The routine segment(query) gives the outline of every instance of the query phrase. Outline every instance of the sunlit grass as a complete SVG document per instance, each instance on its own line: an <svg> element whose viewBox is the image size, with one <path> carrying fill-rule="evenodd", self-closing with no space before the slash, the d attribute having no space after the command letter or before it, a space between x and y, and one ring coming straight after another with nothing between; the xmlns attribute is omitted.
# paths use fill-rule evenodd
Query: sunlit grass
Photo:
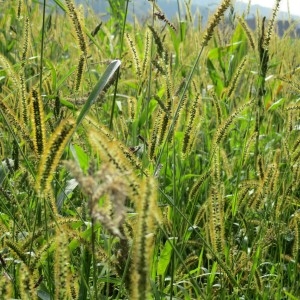
<svg viewBox="0 0 300 300"><path fill-rule="evenodd" d="M299 81L298 77L299 41L288 36L278 37L272 23L259 18L257 31L251 33L243 19L236 18L229 2L225 0L204 31L192 26L194 17L187 4L187 20L168 20L154 1L153 12L145 24L127 22L128 1L110 1L110 19L104 22L90 12L87 16L81 7L72 8L72 1L57 1L42 14L43 6L22 1L12 4L3 3L0 39L0 151L2 163L0 167L0 225L2 246L0 256L3 274L0 280L0 291L4 298L39 299L294 299L300 298L299 279L299 153ZM222 16L226 9L230 9L229 20ZM26 17L30 24L26 33Z"/></svg>

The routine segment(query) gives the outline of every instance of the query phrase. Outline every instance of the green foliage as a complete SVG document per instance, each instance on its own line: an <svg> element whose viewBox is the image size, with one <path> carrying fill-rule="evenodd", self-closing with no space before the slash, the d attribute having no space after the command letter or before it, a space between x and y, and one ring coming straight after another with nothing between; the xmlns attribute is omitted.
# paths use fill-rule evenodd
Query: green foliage
<svg viewBox="0 0 300 300"><path fill-rule="evenodd" d="M127 22L128 1L109 1L110 19L106 21L69 1L55 0L51 9L30 1L3 1L0 22L0 156L0 259L3 275L0 280L0 299L240 299L298 299L300 295L299 281L300 255L299 200L300 194L299 69L294 63L299 60L299 42L286 35L281 39L274 34L275 8L270 22L259 18L257 31L251 32L242 16L237 18L232 7L229 21L224 15L232 2L224 0L209 22L204 33L193 27L194 16L190 10L190 1L185 1L187 19L169 20L153 0L153 12L144 24Z"/></svg>

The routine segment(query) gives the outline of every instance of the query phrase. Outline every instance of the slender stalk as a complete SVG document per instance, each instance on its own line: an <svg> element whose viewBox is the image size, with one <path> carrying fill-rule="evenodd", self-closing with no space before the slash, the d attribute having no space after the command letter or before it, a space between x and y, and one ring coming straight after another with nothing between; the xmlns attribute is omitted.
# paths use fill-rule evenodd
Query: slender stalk
<svg viewBox="0 0 300 300"><path fill-rule="evenodd" d="M43 69L44 51L44 47L45 29L45 24L46 8L46 4L47 0L43 0L43 9L42 26L41 46L40 59L40 64L39 68L40 72L39 76L40 94L42 94L42 90L43 76Z"/></svg>
<svg viewBox="0 0 300 300"><path fill-rule="evenodd" d="M180 29L179 27L180 33L180 40L182 43L183 39L183 34L182 30L181 17L180 1L178 0L177 1L177 5L179 20L179 25Z"/></svg>
<svg viewBox="0 0 300 300"><path fill-rule="evenodd" d="M113 128L113 118L116 102L116 98L118 85L119 77L119 70L118 68L116 75L117 76L116 78L114 91L113 100L110 118L109 125L110 130L114 129ZM122 29L120 47L119 54L119 58L123 57L122 56L124 43L124 39L126 24L127 17L128 11L129 0L126 0L125 12Z"/></svg>

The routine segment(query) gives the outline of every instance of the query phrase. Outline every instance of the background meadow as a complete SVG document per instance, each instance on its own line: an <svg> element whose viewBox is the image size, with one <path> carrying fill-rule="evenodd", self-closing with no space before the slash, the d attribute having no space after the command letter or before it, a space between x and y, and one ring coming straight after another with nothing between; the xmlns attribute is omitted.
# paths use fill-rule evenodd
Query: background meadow
<svg viewBox="0 0 300 300"><path fill-rule="evenodd" d="M168 19L155 1L149 1L152 6L149 18L127 21L129 0L108 1L110 18L103 20L88 7L78 6L71 0L39 1L2 1L0 12L0 150L1 157L0 176L0 260L1 266L0 299L296 299L300 298L299 275L300 120L299 40L292 37L297 28L292 24L281 38L276 33L276 17L280 1L274 1L274 9L270 20L257 15L256 31L250 30L243 16L236 13L230 0L224 0L205 26L190 9L191 2L178 3L181 19Z"/></svg>

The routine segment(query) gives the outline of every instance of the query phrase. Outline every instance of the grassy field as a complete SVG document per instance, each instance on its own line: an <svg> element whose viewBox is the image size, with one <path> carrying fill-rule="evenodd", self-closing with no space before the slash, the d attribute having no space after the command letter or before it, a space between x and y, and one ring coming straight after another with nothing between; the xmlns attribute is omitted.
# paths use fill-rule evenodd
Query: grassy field
<svg viewBox="0 0 300 300"><path fill-rule="evenodd" d="M258 16L256 32L250 31L243 17L236 14L230 0L224 0L205 28L193 26L198 16L192 14L187 3L178 6L182 20L168 20L153 0L153 11L146 21L127 22L128 0L109 1L111 18L104 22L90 10L75 6L72 0L55 0L53 6L47 6L47 1L2 1L0 12L0 183L0 262L1 266L0 299L300 299L300 209L300 76L300 40L290 38L293 27L280 39L276 33L275 19L280 1L274 1L273 15L270 21Z"/></svg>

